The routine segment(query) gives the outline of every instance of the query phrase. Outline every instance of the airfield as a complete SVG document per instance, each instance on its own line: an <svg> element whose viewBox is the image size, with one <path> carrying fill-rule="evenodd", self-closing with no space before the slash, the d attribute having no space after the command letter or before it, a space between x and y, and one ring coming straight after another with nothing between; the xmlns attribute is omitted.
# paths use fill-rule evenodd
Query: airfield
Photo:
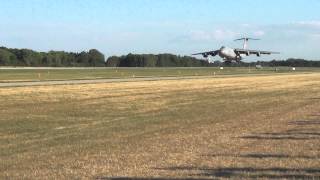
<svg viewBox="0 0 320 180"><path fill-rule="evenodd" d="M297 68L296 72L288 68L229 68L217 68L117 68L67 69L63 68L23 69L9 68L0 70L0 179L35 179L139 179L143 178L158 179L194 179L222 179L226 178L237 179L320 179L320 68Z"/></svg>

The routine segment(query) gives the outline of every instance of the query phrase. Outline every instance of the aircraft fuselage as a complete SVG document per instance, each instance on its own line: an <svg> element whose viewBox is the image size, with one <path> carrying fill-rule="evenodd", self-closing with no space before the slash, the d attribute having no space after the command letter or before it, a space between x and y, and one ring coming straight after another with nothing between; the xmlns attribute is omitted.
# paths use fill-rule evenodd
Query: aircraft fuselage
<svg viewBox="0 0 320 180"><path fill-rule="evenodd" d="M242 59L240 55L237 55L234 49L229 47L225 47L223 45L220 49L219 53L218 55L222 58L227 61L233 61L231 60L240 61Z"/></svg>

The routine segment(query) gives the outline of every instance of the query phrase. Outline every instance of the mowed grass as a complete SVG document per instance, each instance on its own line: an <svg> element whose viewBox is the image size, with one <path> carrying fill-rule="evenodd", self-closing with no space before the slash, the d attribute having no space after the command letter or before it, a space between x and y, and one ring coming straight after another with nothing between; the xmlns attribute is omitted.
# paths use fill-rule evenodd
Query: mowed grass
<svg viewBox="0 0 320 180"><path fill-rule="evenodd" d="M0 69L0 82L33 81L60 80L85 79L119 78L127 78L150 77L182 76L201 76L224 75L231 75L262 74L287 73L316 72L320 72L320 68L299 68L298 67L296 71L292 71L290 67L277 67L277 72L274 67L265 67L262 69L256 69L253 67L242 68L236 67L226 67L222 70L216 67L210 68L66 68L32 69Z"/></svg>
<svg viewBox="0 0 320 180"><path fill-rule="evenodd" d="M233 77L205 79L135 82L99 84L0 88L0 178L25 179L56 179L134 177L154 177L173 178L171 177L238 178L289 178L320 178L320 73L300 74L292 74L265 76Z"/></svg>

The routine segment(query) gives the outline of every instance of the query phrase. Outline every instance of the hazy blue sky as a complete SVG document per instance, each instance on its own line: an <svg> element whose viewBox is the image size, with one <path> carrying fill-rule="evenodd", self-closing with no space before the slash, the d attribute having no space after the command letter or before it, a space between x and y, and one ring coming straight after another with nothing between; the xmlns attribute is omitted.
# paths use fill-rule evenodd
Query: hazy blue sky
<svg viewBox="0 0 320 180"><path fill-rule="evenodd" d="M75 51L81 51L95 48L103 52L106 56L117 55L123 55L129 53L173 53L185 55L200 51L216 49L223 45L234 47L241 47L242 43L231 41L235 38L243 36L261 37L262 41L251 42L248 46L252 49L259 49L281 51L282 55L274 55L265 59L296 57L315 59L320 59L320 0L0 0L0 46L34 49L40 51L56 50ZM247 60L257 59L254 57Z"/></svg>

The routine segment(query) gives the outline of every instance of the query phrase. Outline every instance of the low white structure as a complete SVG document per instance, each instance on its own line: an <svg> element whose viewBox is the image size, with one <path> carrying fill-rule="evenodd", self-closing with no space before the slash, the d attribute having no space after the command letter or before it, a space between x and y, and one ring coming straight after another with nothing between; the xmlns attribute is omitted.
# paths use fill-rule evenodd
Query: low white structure
<svg viewBox="0 0 320 180"><path fill-rule="evenodd" d="M256 69L262 69L262 65L256 65Z"/></svg>

